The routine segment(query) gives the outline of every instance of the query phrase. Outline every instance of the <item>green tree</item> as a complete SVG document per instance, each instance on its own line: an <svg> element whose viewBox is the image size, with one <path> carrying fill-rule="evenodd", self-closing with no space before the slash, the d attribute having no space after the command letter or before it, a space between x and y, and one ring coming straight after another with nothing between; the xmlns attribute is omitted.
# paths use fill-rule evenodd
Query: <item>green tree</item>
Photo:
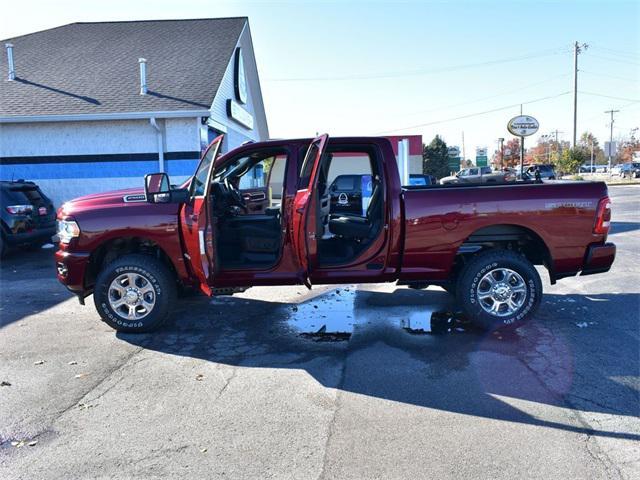
<svg viewBox="0 0 640 480"><path fill-rule="evenodd" d="M449 175L450 173L448 165L448 149L446 144L439 135L436 135L430 144L424 146L423 151L423 173L434 176L438 179Z"/></svg>
<svg viewBox="0 0 640 480"><path fill-rule="evenodd" d="M564 150L558 159L556 166L559 171L565 174L569 174L576 173L581 165L586 162L587 158L585 151L579 147Z"/></svg>
<svg viewBox="0 0 640 480"><path fill-rule="evenodd" d="M603 149L599 146L599 142L597 138L591 132L585 131L580 137L578 143L578 147L582 152L585 159L586 163L590 163L592 145L593 147L594 163L604 163L605 157Z"/></svg>

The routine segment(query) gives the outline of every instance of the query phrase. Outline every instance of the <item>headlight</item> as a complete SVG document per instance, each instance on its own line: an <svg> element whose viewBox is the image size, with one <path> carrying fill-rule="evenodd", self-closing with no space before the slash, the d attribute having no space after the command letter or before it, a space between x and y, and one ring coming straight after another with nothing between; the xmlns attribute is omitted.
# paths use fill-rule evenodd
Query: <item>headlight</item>
<svg viewBox="0 0 640 480"><path fill-rule="evenodd" d="M71 239L80 235L80 229L78 225L75 221L71 220L57 220L57 233L61 243L69 243Z"/></svg>

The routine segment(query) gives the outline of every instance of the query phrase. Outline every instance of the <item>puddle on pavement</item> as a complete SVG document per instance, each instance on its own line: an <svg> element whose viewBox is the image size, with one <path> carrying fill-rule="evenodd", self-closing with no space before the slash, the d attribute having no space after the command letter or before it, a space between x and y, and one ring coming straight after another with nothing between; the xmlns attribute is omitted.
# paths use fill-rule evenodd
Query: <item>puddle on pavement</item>
<svg viewBox="0 0 640 480"><path fill-rule="evenodd" d="M435 305L429 308L422 305L368 305L367 297L382 293L377 291L357 290L355 285L331 291L301 304L291 306L287 324L296 333L302 337L317 341L345 341L350 339L353 334L361 331L392 327L401 329L413 335L433 334L462 333L469 328L468 324L460 314L449 312L444 306ZM393 295L385 292L384 295Z"/></svg>

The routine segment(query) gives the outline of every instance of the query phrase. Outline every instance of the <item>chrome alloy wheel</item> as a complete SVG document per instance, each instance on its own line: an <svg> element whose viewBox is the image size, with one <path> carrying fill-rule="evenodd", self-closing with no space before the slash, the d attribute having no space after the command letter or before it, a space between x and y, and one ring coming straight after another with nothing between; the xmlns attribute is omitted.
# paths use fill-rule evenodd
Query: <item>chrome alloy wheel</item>
<svg viewBox="0 0 640 480"><path fill-rule="evenodd" d="M108 297L109 305L117 315L124 319L131 320L138 320L143 318L149 314L154 308L156 300L155 289L149 280L142 275L135 273L127 273L117 276L111 283L108 290Z"/></svg>
<svg viewBox="0 0 640 480"><path fill-rule="evenodd" d="M527 287L525 282L521 275L511 269L505 268L496 268L485 274L477 285L476 292L478 300L483 310L492 315L500 317L508 316L517 312L524 304L527 294Z"/></svg>

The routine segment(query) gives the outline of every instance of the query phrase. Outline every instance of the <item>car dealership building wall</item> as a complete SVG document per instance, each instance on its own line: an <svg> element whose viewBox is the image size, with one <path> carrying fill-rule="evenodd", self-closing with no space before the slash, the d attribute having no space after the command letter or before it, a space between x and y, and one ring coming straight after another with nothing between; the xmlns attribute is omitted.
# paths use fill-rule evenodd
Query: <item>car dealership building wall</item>
<svg viewBox="0 0 640 480"><path fill-rule="evenodd" d="M166 170L174 184L182 183L195 169L203 148L220 133L225 133L224 152L248 141L266 140L269 135L249 28L247 23L237 28L237 42L229 44L223 56L227 63L221 76L201 97L213 96L206 104L192 102L184 108L186 101L176 95L153 95L159 68L150 58L148 69L149 94L139 94L138 59L133 56L131 63L134 73L131 85L137 101L143 102L146 96L152 102L161 97L172 108L164 111L134 111L70 114L64 111L43 115L28 110L27 115L1 115L0 120L0 180L34 180L58 207L65 201L84 195L117 189L143 187L144 174ZM19 84L20 80L6 82L3 78L3 89L35 87ZM245 84L242 101L238 98L237 87L240 73ZM229 113L228 102L235 102L239 117ZM56 93L68 102L69 92L56 87ZM16 38L15 43L18 54L27 55L17 49L24 43ZM18 71L24 58L18 55L16 62ZM167 23L158 23L159 30ZM122 95L132 93L129 88Z"/></svg>
<svg viewBox="0 0 640 480"><path fill-rule="evenodd" d="M27 123L9 124L0 124L0 156L11 159L12 163L0 165L0 177L4 180L23 179L37 182L57 207L66 200L87 194L122 188L142 187L144 174L159 171L157 132L148 120L129 120ZM168 172L173 181L191 173L199 156L200 117L157 120L158 126L164 130L164 171Z"/></svg>

